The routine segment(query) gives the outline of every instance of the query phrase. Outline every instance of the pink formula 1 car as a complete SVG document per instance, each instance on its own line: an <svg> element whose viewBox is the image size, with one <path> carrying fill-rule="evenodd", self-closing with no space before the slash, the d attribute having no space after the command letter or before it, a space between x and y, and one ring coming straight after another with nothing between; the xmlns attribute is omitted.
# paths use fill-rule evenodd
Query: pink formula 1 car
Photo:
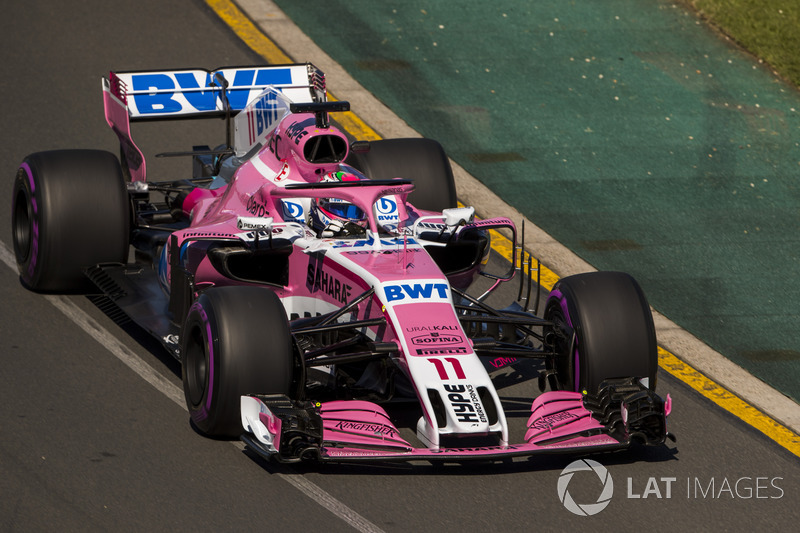
<svg viewBox="0 0 800 533"><path fill-rule="evenodd" d="M515 302L501 310L485 302L499 285L518 274L531 287L533 276L511 265L500 275L486 271L491 230L502 230L516 241L516 228L508 218L476 220L473 207L457 207L452 170L440 144L424 138L353 142L329 122L329 113L349 110L347 102L327 101L324 74L309 64L218 69L112 73L102 81L106 120L121 142L121 158L104 151L76 150L30 154L19 167L13 194L13 244L22 282L35 291L94 291L155 337L181 362L186 402L195 428L209 436L240 436L255 452L280 461L366 461L494 459L551 452L617 450L636 442L663 444L671 402L656 395L656 341L650 308L638 284L629 275L607 271L563 278L548 296L541 318ZM193 176L159 182L147 175L145 158L132 139L130 124L140 120L222 116L227 127L225 144L160 155L191 157ZM493 376L500 368L532 362L539 364L539 395L531 393L528 423L514 439ZM479 296L469 294L474 280L481 278L489 288Z"/></svg>

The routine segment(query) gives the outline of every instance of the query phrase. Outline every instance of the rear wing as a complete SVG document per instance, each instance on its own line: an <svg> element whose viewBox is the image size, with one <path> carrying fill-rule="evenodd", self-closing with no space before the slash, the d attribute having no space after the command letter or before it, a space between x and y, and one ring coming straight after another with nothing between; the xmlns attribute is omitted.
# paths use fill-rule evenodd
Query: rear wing
<svg viewBox="0 0 800 533"><path fill-rule="evenodd" d="M168 71L126 72L111 73L110 78L119 88L118 92L124 93L131 121L176 117L187 117L203 115L222 115L229 111L234 113L243 109L268 87L275 87L293 102L326 101L324 74L311 64L252 67L226 67L211 71L203 69L192 69Z"/></svg>
<svg viewBox="0 0 800 533"><path fill-rule="evenodd" d="M279 94L282 100L290 102L323 102L327 101L324 73L312 64L289 64L272 66L226 67L214 70L192 69L162 71L112 72L102 80L106 120L118 137L133 181L145 181L144 157L131 138L130 122L145 120L167 120L181 118L223 117L228 120L228 143L230 147L230 118L261 97L265 90Z"/></svg>

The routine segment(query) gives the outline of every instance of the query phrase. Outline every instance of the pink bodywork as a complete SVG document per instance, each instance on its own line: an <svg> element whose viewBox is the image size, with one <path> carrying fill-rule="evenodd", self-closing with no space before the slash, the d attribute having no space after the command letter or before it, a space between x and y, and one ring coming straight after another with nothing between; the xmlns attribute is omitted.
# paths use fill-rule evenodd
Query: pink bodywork
<svg viewBox="0 0 800 533"><path fill-rule="evenodd" d="M407 231L383 232L373 205L384 196L395 198L400 225L431 213L419 211L405 201L414 184L403 183L320 189L291 189L287 184L316 184L328 172L339 170L339 163L312 164L303 157L305 145L321 135L339 137L346 147L348 139L336 127L319 128L312 113L286 114L265 139L262 149L237 169L231 183L219 189L194 189L182 204L191 222L188 228L173 232L164 255L180 254L181 266L192 272L197 289L243 283L220 274L204 252L209 241L238 243L253 238L253 233L239 227L243 216L262 222L269 237L290 240L288 284L271 286L283 302L288 316L311 316L336 310L370 289L375 292L354 309L349 319L385 318L387 326L380 333L380 342L395 342L400 350L394 362L408 374L424 412L417 426L417 435L428 447L415 449L400 433L380 406L366 401L340 401L324 403L318 408L323 421L323 457L334 459L359 458L435 458L448 455L460 458L529 455L540 451L584 448L611 449L627 445L602 432L604 426L590 415L578 393L546 392L534 400L523 444L509 444L508 426L498 394L462 327L454 308L450 283L420 243ZM368 233L363 238L321 239L304 222L311 199L336 197L359 206L368 216ZM145 164L131 137L128 120L124 114L124 89L113 79L105 94L107 120L122 142L133 181L145 181ZM281 423L257 397L243 397L242 414L244 423L258 424L263 441L276 449L280 441ZM440 445L440 437L458 438L465 436L495 436L498 446L449 448ZM438 421L431 398L437 396L442 405ZM510 219L496 219L505 224L513 228ZM162 274L168 288L169 270ZM510 361L496 361L498 369ZM489 223L477 221L475 228ZM167 270L172 261L162 263Z"/></svg>

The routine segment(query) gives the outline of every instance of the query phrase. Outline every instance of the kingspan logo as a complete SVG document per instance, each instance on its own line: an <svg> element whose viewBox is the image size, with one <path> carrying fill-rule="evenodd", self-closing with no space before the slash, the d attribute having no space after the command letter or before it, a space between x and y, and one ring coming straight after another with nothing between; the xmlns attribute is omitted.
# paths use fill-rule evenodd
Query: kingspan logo
<svg viewBox="0 0 800 533"><path fill-rule="evenodd" d="M604 466L597 462L590 459L579 459L569 464L561 473L558 481L557 488L559 499L566 509L575 514L581 516L591 516L599 513L606 508L610 502L613 495L613 481L610 474ZM602 484L602 490L596 501L597 502L580 504L575 501L568 490L568 486L572 480L575 473L590 471L596 474Z"/></svg>

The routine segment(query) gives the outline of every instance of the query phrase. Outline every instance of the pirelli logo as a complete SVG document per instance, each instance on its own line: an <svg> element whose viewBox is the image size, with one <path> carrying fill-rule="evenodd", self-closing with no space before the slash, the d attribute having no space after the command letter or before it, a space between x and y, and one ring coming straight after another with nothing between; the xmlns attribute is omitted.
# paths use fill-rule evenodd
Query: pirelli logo
<svg viewBox="0 0 800 533"><path fill-rule="evenodd" d="M431 348L417 349L416 351L417 355L453 355L464 354L468 353L466 347L455 347L449 348L443 347L441 348Z"/></svg>

